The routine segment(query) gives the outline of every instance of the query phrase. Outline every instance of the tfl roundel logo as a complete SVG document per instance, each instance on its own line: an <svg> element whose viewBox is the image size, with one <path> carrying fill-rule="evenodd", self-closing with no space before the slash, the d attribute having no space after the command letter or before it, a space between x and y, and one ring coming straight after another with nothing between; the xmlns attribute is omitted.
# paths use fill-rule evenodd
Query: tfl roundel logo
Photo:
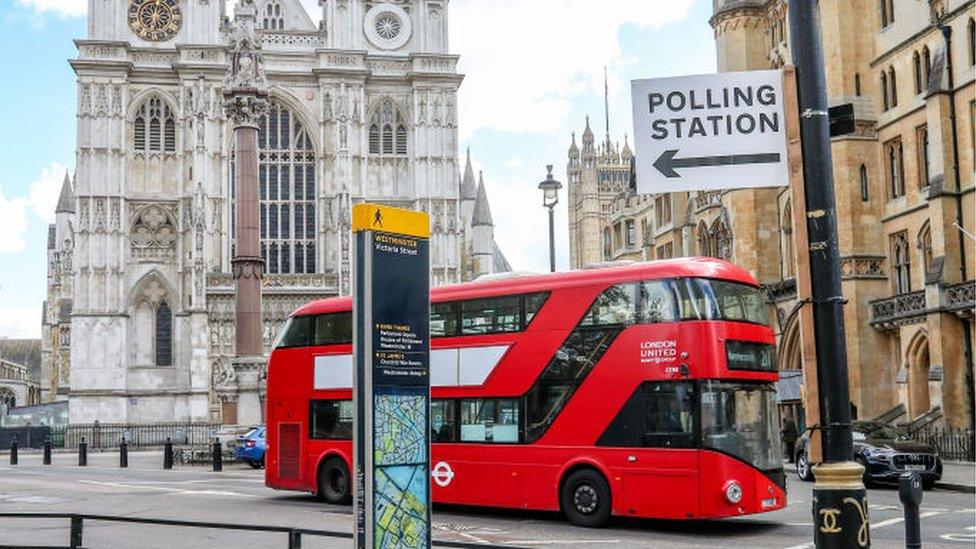
<svg viewBox="0 0 976 549"><path fill-rule="evenodd" d="M432 478L437 485L441 487L446 487L451 483L454 477L454 473L448 462L441 461L436 464L432 470L431 475Z"/></svg>

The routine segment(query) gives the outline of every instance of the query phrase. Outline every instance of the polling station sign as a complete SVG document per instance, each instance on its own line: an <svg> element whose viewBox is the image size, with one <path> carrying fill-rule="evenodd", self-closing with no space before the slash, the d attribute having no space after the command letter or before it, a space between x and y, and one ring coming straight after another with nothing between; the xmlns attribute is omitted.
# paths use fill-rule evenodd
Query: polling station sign
<svg viewBox="0 0 976 549"><path fill-rule="evenodd" d="M638 80L631 81L635 138L635 167L638 192L644 193L780 186L789 184L781 71L765 70Z"/></svg>
<svg viewBox="0 0 976 549"><path fill-rule="evenodd" d="M358 204L352 210L354 239L353 299L354 339L354 431L355 495L354 504L357 527L354 544L357 549L429 548L431 544L429 441L429 218L425 213L373 204Z"/></svg>

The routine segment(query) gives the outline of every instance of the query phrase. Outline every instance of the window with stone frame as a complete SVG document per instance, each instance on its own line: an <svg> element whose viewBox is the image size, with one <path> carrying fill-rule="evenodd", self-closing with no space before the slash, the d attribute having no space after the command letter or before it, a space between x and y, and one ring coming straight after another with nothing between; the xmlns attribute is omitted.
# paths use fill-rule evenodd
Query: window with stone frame
<svg viewBox="0 0 976 549"><path fill-rule="evenodd" d="M712 245L712 255L717 258L727 260L732 260L732 241L731 232L722 218L718 218L712 225L712 235L711 239Z"/></svg>
<svg viewBox="0 0 976 549"><path fill-rule="evenodd" d="M673 242L667 242L662 245L657 247L656 256L657 259L670 259L674 257L673 246Z"/></svg>
<svg viewBox="0 0 976 549"><path fill-rule="evenodd" d="M897 107L898 103L896 74L895 70L893 66L889 66L888 73L889 95L890 107L892 108Z"/></svg>
<svg viewBox="0 0 976 549"><path fill-rule="evenodd" d="M702 220L697 227L698 254L702 256L713 256L713 250L709 230Z"/></svg>
<svg viewBox="0 0 976 549"><path fill-rule="evenodd" d="M930 174L929 141L928 137L927 124L922 124L916 128L915 132L916 142L916 158L918 182L919 189L929 186Z"/></svg>
<svg viewBox="0 0 976 549"><path fill-rule="evenodd" d="M976 65L976 22L973 18L969 18L967 26L968 56L969 65L971 66Z"/></svg>
<svg viewBox="0 0 976 549"><path fill-rule="evenodd" d="M892 287L893 291L896 295L911 292L911 258L910 249L907 231L901 231L890 236L890 248Z"/></svg>
<svg viewBox="0 0 976 549"><path fill-rule="evenodd" d="M258 149L259 222L261 255L265 263L265 272L273 274L300 274L316 272L318 251L316 198L318 189L315 150L309 133L299 118L286 106L272 99L267 113L259 120Z"/></svg>
<svg viewBox="0 0 976 549"><path fill-rule="evenodd" d="M368 143L370 155L387 156L406 156L408 133L405 120L392 99L384 98L371 116L368 132Z"/></svg>
<svg viewBox="0 0 976 549"><path fill-rule="evenodd" d="M672 223L672 219L671 194L663 194L657 196L655 199L655 214L657 221L657 226L660 227L666 226Z"/></svg>
<svg viewBox="0 0 976 549"><path fill-rule="evenodd" d="M927 89L931 73L931 66L932 58L928 46L924 46L922 52L923 71L922 76L922 92Z"/></svg>
<svg viewBox="0 0 976 549"><path fill-rule="evenodd" d="M156 275L149 275L140 285L134 296L133 308L130 317L131 327L130 336L134 341L131 351L131 366L173 366L173 313L171 308L169 291Z"/></svg>
<svg viewBox="0 0 976 549"><path fill-rule="evenodd" d="M885 174L887 179L889 199L893 200L905 195L903 148L901 137L897 137L884 143L884 154Z"/></svg>
<svg viewBox="0 0 976 549"><path fill-rule="evenodd" d="M859 172L860 194L862 202L868 202L870 198L868 172L866 166L862 163L859 168Z"/></svg>
<svg viewBox="0 0 976 549"><path fill-rule="evenodd" d="M920 258L922 262L922 273L926 276L932 264L933 257L932 244L931 227L929 221L926 221L918 234L917 243Z"/></svg>
<svg viewBox="0 0 976 549"><path fill-rule="evenodd" d="M786 279L795 277L795 266L796 260L793 239L793 215L791 202L787 201L782 216L782 227L781 227L783 250L783 278Z"/></svg>
<svg viewBox="0 0 976 549"><path fill-rule="evenodd" d="M916 50L913 54L914 82L915 86L915 93L920 95L923 91L923 85L922 70L921 59L919 54Z"/></svg>
<svg viewBox="0 0 976 549"><path fill-rule="evenodd" d="M882 70L880 74L880 86L882 93L882 111L886 111L890 108L890 104L888 82L886 71Z"/></svg>
<svg viewBox="0 0 976 549"><path fill-rule="evenodd" d="M174 114L167 103L158 97L150 97L137 109L133 124L133 137L132 148L134 152L146 154L157 153L176 153L176 122Z"/></svg>
<svg viewBox="0 0 976 549"><path fill-rule="evenodd" d="M275 0L268 3L262 20L262 28L266 30L280 30L284 29L284 19L281 4Z"/></svg>
<svg viewBox="0 0 976 549"><path fill-rule="evenodd" d="M894 4L894 0L879 0L880 5L881 25L883 29L894 23L895 19Z"/></svg>
<svg viewBox="0 0 976 549"><path fill-rule="evenodd" d="M612 254L612 235L610 227L606 227L603 231L603 260L607 261L611 258Z"/></svg>
<svg viewBox="0 0 976 549"><path fill-rule="evenodd" d="M634 220L629 219L625 221L626 242L626 246L629 248L635 247L637 244L637 235Z"/></svg>

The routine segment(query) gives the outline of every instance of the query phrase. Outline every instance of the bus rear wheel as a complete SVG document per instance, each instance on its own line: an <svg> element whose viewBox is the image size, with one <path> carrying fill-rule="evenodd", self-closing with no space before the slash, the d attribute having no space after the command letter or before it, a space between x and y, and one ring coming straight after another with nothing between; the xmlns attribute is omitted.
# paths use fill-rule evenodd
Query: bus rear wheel
<svg viewBox="0 0 976 549"><path fill-rule="evenodd" d="M592 469L581 469L571 473L563 482L560 493L560 503L563 513L572 523L586 527L602 527L608 522L612 510L610 489L608 483L600 473Z"/></svg>
<svg viewBox="0 0 976 549"><path fill-rule="evenodd" d="M319 499L327 503L339 505L345 505L351 501L350 478L349 472L344 460L338 457L330 457L324 461L319 468L317 481L318 495Z"/></svg>

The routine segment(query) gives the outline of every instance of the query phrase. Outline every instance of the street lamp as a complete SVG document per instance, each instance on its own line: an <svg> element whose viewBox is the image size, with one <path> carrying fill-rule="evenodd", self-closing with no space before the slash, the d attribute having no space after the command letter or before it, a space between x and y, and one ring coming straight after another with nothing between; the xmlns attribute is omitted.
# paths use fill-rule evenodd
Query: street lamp
<svg viewBox="0 0 976 549"><path fill-rule="evenodd" d="M548 208L549 218L549 234L550 268L551 272L555 272L554 223L554 208L558 203L558 191L562 188L562 184L553 178L552 171L552 165L547 165L547 175L545 180L539 183L538 187L543 193L543 206Z"/></svg>

